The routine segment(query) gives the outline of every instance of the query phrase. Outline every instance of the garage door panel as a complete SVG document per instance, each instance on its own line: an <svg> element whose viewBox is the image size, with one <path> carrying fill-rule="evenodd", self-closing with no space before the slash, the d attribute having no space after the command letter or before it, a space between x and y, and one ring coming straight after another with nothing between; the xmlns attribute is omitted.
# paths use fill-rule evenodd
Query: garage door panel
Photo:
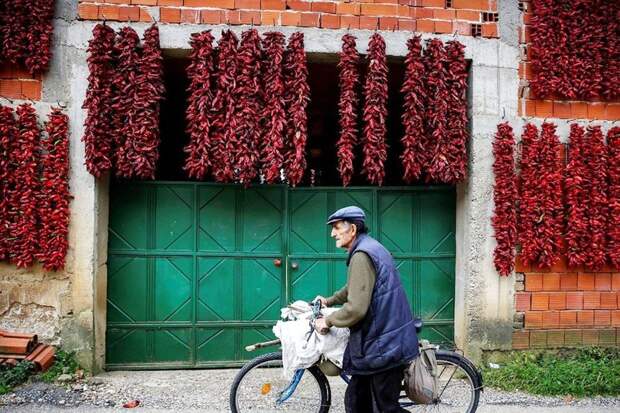
<svg viewBox="0 0 620 413"><path fill-rule="evenodd" d="M334 290L330 280L333 276L330 272L330 266L328 261L300 259L296 261L300 267L292 273L292 300L311 300L317 295L329 296Z"/></svg>
<svg viewBox="0 0 620 413"><path fill-rule="evenodd" d="M272 252L277 254L281 252L282 246L282 217L284 196L281 188L261 188L259 189L251 189L239 192L239 198L241 198L240 213L242 216L242 235L241 250L247 252Z"/></svg>
<svg viewBox="0 0 620 413"><path fill-rule="evenodd" d="M434 259L432 260L425 260L421 262L420 303L420 313L425 320L440 319L453 319L454 309L454 279L453 272L446 269L450 267L454 268L454 259Z"/></svg>
<svg viewBox="0 0 620 413"><path fill-rule="evenodd" d="M325 218L327 213L327 193L309 193L305 191L293 191L290 193L291 207L291 217L290 253L318 253L328 250L328 236L326 236Z"/></svg>
<svg viewBox="0 0 620 413"><path fill-rule="evenodd" d="M191 362L192 333L190 328L168 328L164 329L152 330L153 351L151 361L154 362Z"/></svg>
<svg viewBox="0 0 620 413"><path fill-rule="evenodd" d="M241 347L240 351L241 359L247 360L266 353L273 352L276 347L268 347L251 352L245 352L244 347L259 342L270 341L276 339L271 328L262 328L258 327L256 328L243 328L241 331Z"/></svg>
<svg viewBox="0 0 620 413"><path fill-rule="evenodd" d="M235 289L234 284L234 259L216 258L198 258L198 274L199 276L197 298L198 296L197 317L197 321L212 321L233 320L235 315L234 298L234 293Z"/></svg>
<svg viewBox="0 0 620 413"><path fill-rule="evenodd" d="M147 340L147 334L146 330L140 329L132 329L108 328L106 335L106 364L121 364L142 363L148 361Z"/></svg>
<svg viewBox="0 0 620 413"><path fill-rule="evenodd" d="M108 244L109 249L116 250L138 250L147 248L147 223L148 219L147 215L149 210L148 206L148 198L149 192L148 187L132 184L114 187L114 196L110 198L109 219Z"/></svg>
<svg viewBox="0 0 620 413"><path fill-rule="evenodd" d="M193 251L194 247L194 233L193 229L194 221L194 192L193 188L182 185L167 185L155 187L155 197L156 201L155 210L155 224L153 229L155 237L155 248L159 250L180 251Z"/></svg>
<svg viewBox="0 0 620 413"><path fill-rule="evenodd" d="M421 228L424 228L423 236L420 237L420 251L438 253L454 254L455 250L455 209L454 194L451 192L440 192L432 193L420 192L417 197L420 204L419 208ZM450 220L445 218L450 216Z"/></svg>
<svg viewBox="0 0 620 413"><path fill-rule="evenodd" d="M163 257L155 259L154 290L154 301L155 321L192 321L192 292L194 283L193 278L193 261L191 257Z"/></svg>
<svg viewBox="0 0 620 413"><path fill-rule="evenodd" d="M415 194L399 192L394 193L382 193L379 197L379 226L381 230L379 234L378 239L385 247L393 253L400 252L411 252L417 250L417 244L414 248L414 240L417 236L414 223L414 212Z"/></svg>
<svg viewBox="0 0 620 413"><path fill-rule="evenodd" d="M148 306L147 300L148 280L147 259L138 257L116 256L111 256L108 263L109 267L107 281L108 286L107 305L107 317L108 323L121 323L146 321L148 318L147 310Z"/></svg>
<svg viewBox="0 0 620 413"><path fill-rule="evenodd" d="M234 187L199 187L199 218L198 251L235 251L235 225L236 218L235 204L236 196Z"/></svg>
<svg viewBox="0 0 620 413"><path fill-rule="evenodd" d="M247 259L241 261L241 269L242 273L238 275L242 279L241 292L241 297L237 296L240 300L241 312L241 319L249 321L260 320L275 320L279 319L280 309L285 304L282 299L282 286L281 272L280 268L274 266L272 259Z"/></svg>
<svg viewBox="0 0 620 413"><path fill-rule="evenodd" d="M197 346L196 353L198 362L221 361L235 360L237 351L236 344L235 346L237 331L232 328L196 328Z"/></svg>

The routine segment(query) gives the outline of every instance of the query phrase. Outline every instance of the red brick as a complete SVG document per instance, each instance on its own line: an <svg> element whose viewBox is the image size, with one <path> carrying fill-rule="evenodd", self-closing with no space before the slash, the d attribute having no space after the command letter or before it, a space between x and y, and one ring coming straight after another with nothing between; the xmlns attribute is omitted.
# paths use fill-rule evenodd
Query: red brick
<svg viewBox="0 0 620 413"><path fill-rule="evenodd" d="M598 102L590 102L587 107L588 115L588 119L595 120L601 120L606 119L606 104Z"/></svg>
<svg viewBox="0 0 620 413"><path fill-rule="evenodd" d="M183 0L158 0L157 3L158 5L163 6L183 6Z"/></svg>
<svg viewBox="0 0 620 413"><path fill-rule="evenodd" d="M530 332L530 347L533 348L543 348L547 346L547 332L545 331L534 331Z"/></svg>
<svg viewBox="0 0 620 413"><path fill-rule="evenodd" d="M531 271L531 266L526 266L524 265L520 255L517 255L515 259L515 271L518 272L527 272Z"/></svg>
<svg viewBox="0 0 620 413"><path fill-rule="evenodd" d="M264 25L274 26L280 24L280 18L281 14L280 12L266 11L261 11L261 24Z"/></svg>
<svg viewBox="0 0 620 413"><path fill-rule="evenodd" d="M590 310L583 310L585 311L581 311L577 312L577 324L580 326L592 326L594 323L594 311Z"/></svg>
<svg viewBox="0 0 620 413"><path fill-rule="evenodd" d="M185 23L190 23L195 24L200 23L201 18L200 17L200 10L196 9L182 9L181 12L181 21Z"/></svg>
<svg viewBox="0 0 620 413"><path fill-rule="evenodd" d="M452 7L456 9L467 9L484 10L488 10L488 4L483 0L452 0Z"/></svg>
<svg viewBox="0 0 620 413"><path fill-rule="evenodd" d="M378 28L378 22L379 22L378 18L374 17L364 16L360 16L359 23L360 29L375 30Z"/></svg>
<svg viewBox="0 0 620 413"><path fill-rule="evenodd" d="M595 330L583 330L583 344L586 345L598 345L599 343L599 331Z"/></svg>
<svg viewBox="0 0 620 413"><path fill-rule="evenodd" d="M479 22L481 18L481 16L480 12L468 10L457 10L456 13L456 19L463 20L465 20L475 22Z"/></svg>
<svg viewBox="0 0 620 413"><path fill-rule="evenodd" d="M564 119L571 118L572 114L571 115L571 110L570 103L566 102L560 102L556 101L553 103L553 107L554 117Z"/></svg>
<svg viewBox="0 0 620 413"><path fill-rule="evenodd" d="M582 331L580 330L564 330L564 342L565 346L578 346L582 344Z"/></svg>
<svg viewBox="0 0 620 413"><path fill-rule="evenodd" d="M416 21L416 25L417 23L417 31L422 32L426 32L433 33L435 29L435 25L433 20L421 19Z"/></svg>
<svg viewBox="0 0 620 413"><path fill-rule="evenodd" d="M567 273L565 274L561 274L560 279L560 289L563 290L577 290L578 281L578 277L577 274L571 273Z"/></svg>
<svg viewBox="0 0 620 413"><path fill-rule="evenodd" d="M583 291L594 290L595 288L595 275L591 273L579 273L578 276L578 289Z"/></svg>
<svg viewBox="0 0 620 413"><path fill-rule="evenodd" d="M398 19L395 17L381 17L379 20L381 30L394 30L398 29Z"/></svg>
<svg viewBox="0 0 620 413"><path fill-rule="evenodd" d="M566 309L566 293L555 292L553 293L549 293L549 309L552 310L561 310Z"/></svg>
<svg viewBox="0 0 620 413"><path fill-rule="evenodd" d="M341 16L340 20L341 28L350 29L359 29L360 27L360 17L358 16Z"/></svg>
<svg viewBox="0 0 620 413"><path fill-rule="evenodd" d="M614 309L618 308L617 299L617 295L619 295L615 292L601 292L601 298L600 307L603 309ZM23 85L22 88L23 90Z"/></svg>
<svg viewBox="0 0 620 413"><path fill-rule="evenodd" d="M612 290L615 291L620 291L620 273L616 273L612 274Z"/></svg>
<svg viewBox="0 0 620 413"><path fill-rule="evenodd" d="M86 4L82 3L78 5L78 15L80 19L89 20L97 20L99 17L99 6L92 4Z"/></svg>
<svg viewBox="0 0 620 413"><path fill-rule="evenodd" d="M472 35L471 34L471 24L466 22L457 21L453 21L453 31L457 34L468 36Z"/></svg>
<svg viewBox="0 0 620 413"><path fill-rule="evenodd" d="M568 261L566 257L562 256L551 266L550 271L553 272L560 273L564 273L568 272L569 268L568 267ZM561 145L559 149L564 150L564 145ZM561 159L564 159L563 155Z"/></svg>
<svg viewBox="0 0 620 413"><path fill-rule="evenodd" d="M287 7L293 10L300 11L311 11L311 2L299 0L287 0L286 5L287 3ZM359 4L358 7L359 9Z"/></svg>
<svg viewBox="0 0 620 413"><path fill-rule="evenodd" d="M140 20L140 8L136 6L130 6L126 7L121 7L119 11L119 20L121 21L125 21L136 22Z"/></svg>
<svg viewBox="0 0 620 413"><path fill-rule="evenodd" d="M484 37L491 38L495 38L499 37L498 32L498 27L497 23L483 23L482 26L482 36Z"/></svg>
<svg viewBox="0 0 620 413"><path fill-rule="evenodd" d="M531 299L531 309L534 310L548 310L549 308L549 294L547 293L533 293Z"/></svg>
<svg viewBox="0 0 620 413"><path fill-rule="evenodd" d="M206 7L228 9L235 9L235 0L184 0L184 5L187 7Z"/></svg>
<svg viewBox="0 0 620 413"><path fill-rule="evenodd" d="M164 7L160 8L160 19L162 22L169 23L179 23L181 20L181 9L177 8L171 8Z"/></svg>
<svg viewBox="0 0 620 413"><path fill-rule="evenodd" d="M595 275L595 289L598 291L607 291L611 290L611 274L605 273L600 273Z"/></svg>
<svg viewBox="0 0 620 413"><path fill-rule="evenodd" d="M567 309L571 309L578 310L583 309L583 292L570 292L566 293L566 307Z"/></svg>
<svg viewBox="0 0 620 413"><path fill-rule="evenodd" d="M577 119L585 119L588 117L587 108L587 103L583 102L572 102L570 103L571 111L571 117Z"/></svg>
<svg viewBox="0 0 620 413"><path fill-rule="evenodd" d="M452 33L452 22L450 21L435 21L435 26L434 31L437 33Z"/></svg>
<svg viewBox="0 0 620 413"><path fill-rule="evenodd" d="M154 22L154 20L146 8L140 8L140 21L143 22Z"/></svg>
<svg viewBox="0 0 620 413"><path fill-rule="evenodd" d="M131 4L134 5L139 5L154 6L158 4L157 1L158 0L131 0Z"/></svg>
<svg viewBox="0 0 620 413"><path fill-rule="evenodd" d="M398 16L398 5L382 4L375 4L361 3L361 14L368 16Z"/></svg>
<svg viewBox="0 0 620 413"><path fill-rule="evenodd" d="M537 100L535 104L536 106L536 116L539 117L546 118L553 117L553 105L552 101L538 100Z"/></svg>
<svg viewBox="0 0 620 413"><path fill-rule="evenodd" d="M301 20L301 14L300 12L292 11L286 11L281 14L281 24L284 26L300 26Z"/></svg>
<svg viewBox="0 0 620 413"><path fill-rule="evenodd" d="M577 324L577 311L561 311L560 314L560 325L565 327L576 326Z"/></svg>
<svg viewBox="0 0 620 413"><path fill-rule="evenodd" d="M445 0L422 0L422 6L425 7L445 7Z"/></svg>
<svg viewBox="0 0 620 413"><path fill-rule="evenodd" d="M266 10L285 10L286 8L286 4L285 0L261 0L261 9Z"/></svg>
<svg viewBox="0 0 620 413"><path fill-rule="evenodd" d="M560 274L554 273L548 273L543 275L543 290L546 291L559 291L560 289Z"/></svg>
<svg viewBox="0 0 620 413"><path fill-rule="evenodd" d="M260 9L261 5L261 4L260 0L235 0L234 4L236 9L249 9L253 10Z"/></svg>
<svg viewBox="0 0 620 413"><path fill-rule="evenodd" d="M341 28L340 27L340 16L327 14L322 14L321 16L320 23L322 28L335 29Z"/></svg>
<svg viewBox="0 0 620 413"><path fill-rule="evenodd" d="M512 347L515 349L525 349L529 348L529 339L530 333L527 331L514 331L512 337Z"/></svg>
<svg viewBox="0 0 620 413"><path fill-rule="evenodd" d="M543 274L537 273L531 273L525 275L525 291L543 291Z"/></svg>
<svg viewBox="0 0 620 413"><path fill-rule="evenodd" d="M336 13L336 4L333 2L313 1L311 4L311 10L316 12L325 13L330 13L332 14Z"/></svg>
<svg viewBox="0 0 620 413"><path fill-rule="evenodd" d="M613 310L615 311L611 311L611 322L612 326L616 327L620 327L620 310Z"/></svg>
<svg viewBox="0 0 620 413"><path fill-rule="evenodd" d="M401 17L409 18L411 14L409 6L399 5L398 8L398 16Z"/></svg>
<svg viewBox="0 0 620 413"><path fill-rule="evenodd" d="M611 325L611 312L608 310L596 310L598 311L594 311L594 325L597 326L607 326Z"/></svg>
<svg viewBox="0 0 620 413"><path fill-rule="evenodd" d="M360 13L360 4L358 3L344 2L340 2L336 4L336 12L337 14L346 15L359 15Z"/></svg>
<svg viewBox="0 0 620 413"><path fill-rule="evenodd" d="M0 80L0 96L7 98L15 98L19 99L22 97L21 82L18 80Z"/></svg>
<svg viewBox="0 0 620 413"><path fill-rule="evenodd" d="M615 121L620 120L620 103L608 103L607 108L607 113L606 111L607 119L610 120Z"/></svg>
<svg viewBox="0 0 620 413"><path fill-rule="evenodd" d="M544 311L543 314L543 327L546 328L551 328L558 327L560 324L560 312L556 311Z"/></svg>
<svg viewBox="0 0 620 413"><path fill-rule="evenodd" d="M596 309L600 308L600 292L584 292L584 309Z"/></svg>
<svg viewBox="0 0 620 413"><path fill-rule="evenodd" d="M552 348L558 348L563 346L564 344L564 331L562 330L551 330L547 332L547 347Z"/></svg>
<svg viewBox="0 0 620 413"><path fill-rule="evenodd" d="M435 19L442 20L454 20L456 15L456 14L455 10L438 9L434 9L433 12L433 16Z"/></svg>
<svg viewBox="0 0 620 413"><path fill-rule="evenodd" d="M304 27L319 27L320 21L320 15L321 14L312 12L313 13L302 13L301 16L301 26Z"/></svg>
<svg viewBox="0 0 620 413"><path fill-rule="evenodd" d="M525 115L529 117L533 117L536 116L536 101L531 99L526 99L525 102Z"/></svg>
<svg viewBox="0 0 620 413"><path fill-rule="evenodd" d="M260 24L261 18L260 11L250 10L241 10L239 14L241 24L257 25Z"/></svg>
<svg viewBox="0 0 620 413"><path fill-rule="evenodd" d="M28 99L37 101L41 99L41 82L37 80L25 80L21 82L21 92L25 99Z"/></svg>
<svg viewBox="0 0 620 413"><path fill-rule="evenodd" d="M530 310L531 302L531 293L521 292L517 292L515 295L515 307L516 311L522 312L523 311L528 311Z"/></svg>
<svg viewBox="0 0 620 413"><path fill-rule="evenodd" d="M118 21L119 19L120 10L120 6L107 5L103 5L99 7L99 19L104 20L114 20Z"/></svg>
<svg viewBox="0 0 620 413"><path fill-rule="evenodd" d="M433 15L433 11L432 9L422 8L417 7L415 8L411 8L410 11L410 17L413 17L419 19L432 19Z"/></svg>
<svg viewBox="0 0 620 413"><path fill-rule="evenodd" d="M241 24L240 11L238 10L227 10L223 12L222 18L222 22L225 23L232 25L237 25Z"/></svg>
<svg viewBox="0 0 620 413"><path fill-rule="evenodd" d="M525 327L528 328L540 328L542 327L543 319L542 312L533 311L529 311L525 313Z"/></svg>
<svg viewBox="0 0 620 413"><path fill-rule="evenodd" d="M415 19L399 19L398 24L398 29L402 31L408 31L415 32L416 30L416 23Z"/></svg>
<svg viewBox="0 0 620 413"><path fill-rule="evenodd" d="M221 21L221 11L217 10L202 10L201 13L201 23L206 24L219 24Z"/></svg>

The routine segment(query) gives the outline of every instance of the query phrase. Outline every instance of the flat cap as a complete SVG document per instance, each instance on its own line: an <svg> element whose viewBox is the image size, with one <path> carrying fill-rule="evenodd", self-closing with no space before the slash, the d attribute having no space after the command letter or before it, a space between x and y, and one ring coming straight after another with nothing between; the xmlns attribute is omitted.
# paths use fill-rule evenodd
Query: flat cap
<svg viewBox="0 0 620 413"><path fill-rule="evenodd" d="M348 206L338 210L329 216L327 221L327 225L331 224L337 221L346 220L350 221L352 220L364 222L366 217L364 211L360 208L356 206Z"/></svg>

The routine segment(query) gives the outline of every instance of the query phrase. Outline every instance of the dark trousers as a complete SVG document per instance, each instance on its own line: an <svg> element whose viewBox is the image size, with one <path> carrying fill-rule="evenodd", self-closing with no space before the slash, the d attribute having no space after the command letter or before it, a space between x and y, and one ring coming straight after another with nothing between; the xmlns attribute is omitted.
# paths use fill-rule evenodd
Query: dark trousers
<svg viewBox="0 0 620 413"><path fill-rule="evenodd" d="M398 367L379 373L371 375L353 375L345 393L345 407L347 413L382 413L407 412L407 410L401 408L398 401L404 376L404 366L398 366Z"/></svg>

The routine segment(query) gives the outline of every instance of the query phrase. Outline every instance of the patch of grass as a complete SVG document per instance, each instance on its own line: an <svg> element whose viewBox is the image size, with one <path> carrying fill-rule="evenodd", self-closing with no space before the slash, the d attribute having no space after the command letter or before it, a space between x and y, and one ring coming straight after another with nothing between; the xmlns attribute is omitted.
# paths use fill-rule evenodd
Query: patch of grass
<svg viewBox="0 0 620 413"><path fill-rule="evenodd" d="M55 360L51 367L46 371L40 374L40 377L42 381L50 383L55 381L57 377L63 374L74 374L79 367L79 365L75 357L75 352L67 352L60 349L57 349L55 356Z"/></svg>
<svg viewBox="0 0 620 413"><path fill-rule="evenodd" d="M16 386L25 382L34 371L34 364L29 361L23 360L13 367L4 366L0 367L0 394L4 394L10 392Z"/></svg>
<svg viewBox="0 0 620 413"><path fill-rule="evenodd" d="M547 352L514 352L507 357L505 362L500 364L500 368L490 368L487 364L482 369L485 385L509 391L519 390L542 395L569 395L580 397L600 395L607 396L615 396L620 395L620 348L583 348L572 350L563 350L555 353Z"/></svg>

